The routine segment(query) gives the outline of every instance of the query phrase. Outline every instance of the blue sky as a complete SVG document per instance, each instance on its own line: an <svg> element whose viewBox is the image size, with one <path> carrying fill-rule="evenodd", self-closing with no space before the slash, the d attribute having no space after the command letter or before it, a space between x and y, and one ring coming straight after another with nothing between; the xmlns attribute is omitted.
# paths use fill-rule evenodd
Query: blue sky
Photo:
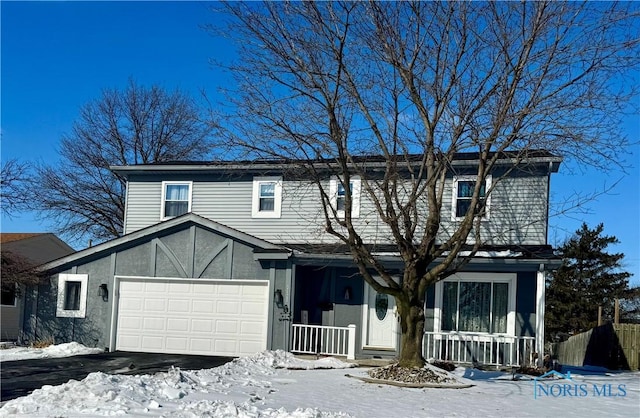
<svg viewBox="0 0 640 418"><path fill-rule="evenodd" d="M124 88L131 77L143 85L159 84L169 90L178 88L196 96L204 89L214 99L218 87L225 84L226 76L208 63L211 58L222 59L233 58L233 52L227 41L212 36L199 27L204 24L214 24L221 17L209 10L216 3L206 2L4 2L0 3L1 27L1 142L2 161L12 158L53 163L57 160L56 152L61 134L69 132L82 104L99 97L103 88ZM622 243L611 250L625 252L626 268L636 276L631 280L640 286L640 146L636 145L628 149L626 163L632 167L625 173L618 170L606 173L594 170L574 170L571 163L561 165L560 173L552 177L552 197L558 202L577 194L587 194L606 188L620 180L616 187L587 206L588 213L552 218L549 243L555 245L561 243L585 221L591 227L603 221L606 234L616 236ZM12 219L2 218L1 228L3 232L37 232L51 229L46 220L39 221L30 213ZM629 117L625 127L631 139L637 142L640 137L640 117ZM85 243L70 243L78 249Z"/></svg>

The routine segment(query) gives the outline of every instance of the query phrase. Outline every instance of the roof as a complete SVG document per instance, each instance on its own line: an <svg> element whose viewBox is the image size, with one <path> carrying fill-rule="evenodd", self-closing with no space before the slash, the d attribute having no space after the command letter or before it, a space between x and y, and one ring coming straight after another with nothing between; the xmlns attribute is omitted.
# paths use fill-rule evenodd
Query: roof
<svg viewBox="0 0 640 418"><path fill-rule="evenodd" d="M313 160L293 159L267 159L224 161L173 161L145 164L109 167L113 172L125 176L132 174L141 174L165 172L228 172L232 171L247 172L279 172L290 169L303 167L312 163L322 166L338 165L333 157ZM557 156L545 150L531 150L529 151L506 151L499 154L499 164L513 164L518 163L524 159L529 164L546 164L552 172L557 172L562 161L562 157ZM369 168L384 168L387 162L386 157L379 155L352 156L353 163ZM479 152L456 153L449 165L454 166L472 166L479 158ZM423 158L423 154L412 154L407 156L398 156L398 161L413 163L419 163ZM491 152L490 157L496 154Z"/></svg>
<svg viewBox="0 0 640 418"><path fill-rule="evenodd" d="M2 251L10 252L25 258L36 264L42 264L73 253L75 250L59 238L54 233L0 233L0 242L2 245Z"/></svg>
<svg viewBox="0 0 640 418"><path fill-rule="evenodd" d="M251 246L256 247L266 253L289 253L289 249L276 245L253 236L192 213L188 213L171 219L114 239L77 252L39 266L39 270L58 270L69 264L76 263L81 260L91 258L97 258L110 252L125 247L129 247L139 242L142 242L157 234L185 225L190 225L195 224L230 237L236 241L243 242Z"/></svg>
<svg viewBox="0 0 640 418"><path fill-rule="evenodd" d="M486 258L539 259L557 259L552 247L548 245L509 245L507 246L482 246L476 253L475 257ZM345 254L350 254L348 247L344 244L305 244L292 243L282 245L303 254L323 254L330 255ZM399 255L397 246L393 244L374 244L369 246L369 250L375 255L385 254L386 255ZM467 255L472 248L468 246L462 248L460 255Z"/></svg>
<svg viewBox="0 0 640 418"><path fill-rule="evenodd" d="M45 233L0 233L0 244L3 244L15 241L18 241L44 234Z"/></svg>
<svg viewBox="0 0 640 418"><path fill-rule="evenodd" d="M513 269L516 265L519 270L536 271L543 269L547 271L558 268L562 260L554 254L551 246L544 245L542 246L486 246L477 251L474 256L469 258L468 265L476 269L491 271L497 271L494 269ZM296 264L302 265L321 266L331 265L344 267L353 265L353 258L345 245L319 244L284 244L284 246L294 249L292 256ZM404 265L396 246L392 245L377 245L369 248L375 257L388 268L402 270ZM459 254L460 258L469 254L469 248L463 248ZM438 258L433 263L439 263L443 258Z"/></svg>

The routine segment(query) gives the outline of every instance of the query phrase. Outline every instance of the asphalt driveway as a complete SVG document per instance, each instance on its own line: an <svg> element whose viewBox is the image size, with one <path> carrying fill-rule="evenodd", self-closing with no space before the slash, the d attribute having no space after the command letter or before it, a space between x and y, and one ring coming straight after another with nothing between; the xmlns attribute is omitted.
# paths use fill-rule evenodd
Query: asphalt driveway
<svg viewBox="0 0 640 418"><path fill-rule="evenodd" d="M231 361L233 357L205 356L119 352L105 353L58 358L10 361L0 363L0 376L1 398L2 402L26 395L45 385L58 385L67 382L71 379L82 380L90 373L98 371L111 374L152 374L158 372L167 372L173 365L183 370L193 370L217 367Z"/></svg>

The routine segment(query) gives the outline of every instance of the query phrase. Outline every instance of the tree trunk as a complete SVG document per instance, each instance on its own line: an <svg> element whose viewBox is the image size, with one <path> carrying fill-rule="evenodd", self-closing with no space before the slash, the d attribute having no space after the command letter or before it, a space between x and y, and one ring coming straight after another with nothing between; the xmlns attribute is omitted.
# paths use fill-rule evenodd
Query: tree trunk
<svg viewBox="0 0 640 418"><path fill-rule="evenodd" d="M424 366L425 360L422 354L422 346L423 342L425 318L424 313L424 297L415 296L408 301L397 300L401 329L401 343L399 359L399 366L412 368L415 367L420 368Z"/></svg>

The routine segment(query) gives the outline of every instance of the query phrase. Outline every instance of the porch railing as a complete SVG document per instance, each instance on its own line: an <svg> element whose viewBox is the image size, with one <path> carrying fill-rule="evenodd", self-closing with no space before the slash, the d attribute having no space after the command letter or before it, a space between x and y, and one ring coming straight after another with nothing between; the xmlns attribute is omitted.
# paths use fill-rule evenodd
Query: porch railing
<svg viewBox="0 0 640 418"><path fill-rule="evenodd" d="M356 326L352 324L346 327L323 326L299 324L292 324L292 343L291 352L307 354L345 356L350 360L355 359Z"/></svg>
<svg viewBox="0 0 640 418"><path fill-rule="evenodd" d="M485 334L434 332L425 332L423 343L423 354L425 358L429 358L456 363L468 363L501 366L529 366L532 362L532 355L535 350L535 337L521 337Z"/></svg>

